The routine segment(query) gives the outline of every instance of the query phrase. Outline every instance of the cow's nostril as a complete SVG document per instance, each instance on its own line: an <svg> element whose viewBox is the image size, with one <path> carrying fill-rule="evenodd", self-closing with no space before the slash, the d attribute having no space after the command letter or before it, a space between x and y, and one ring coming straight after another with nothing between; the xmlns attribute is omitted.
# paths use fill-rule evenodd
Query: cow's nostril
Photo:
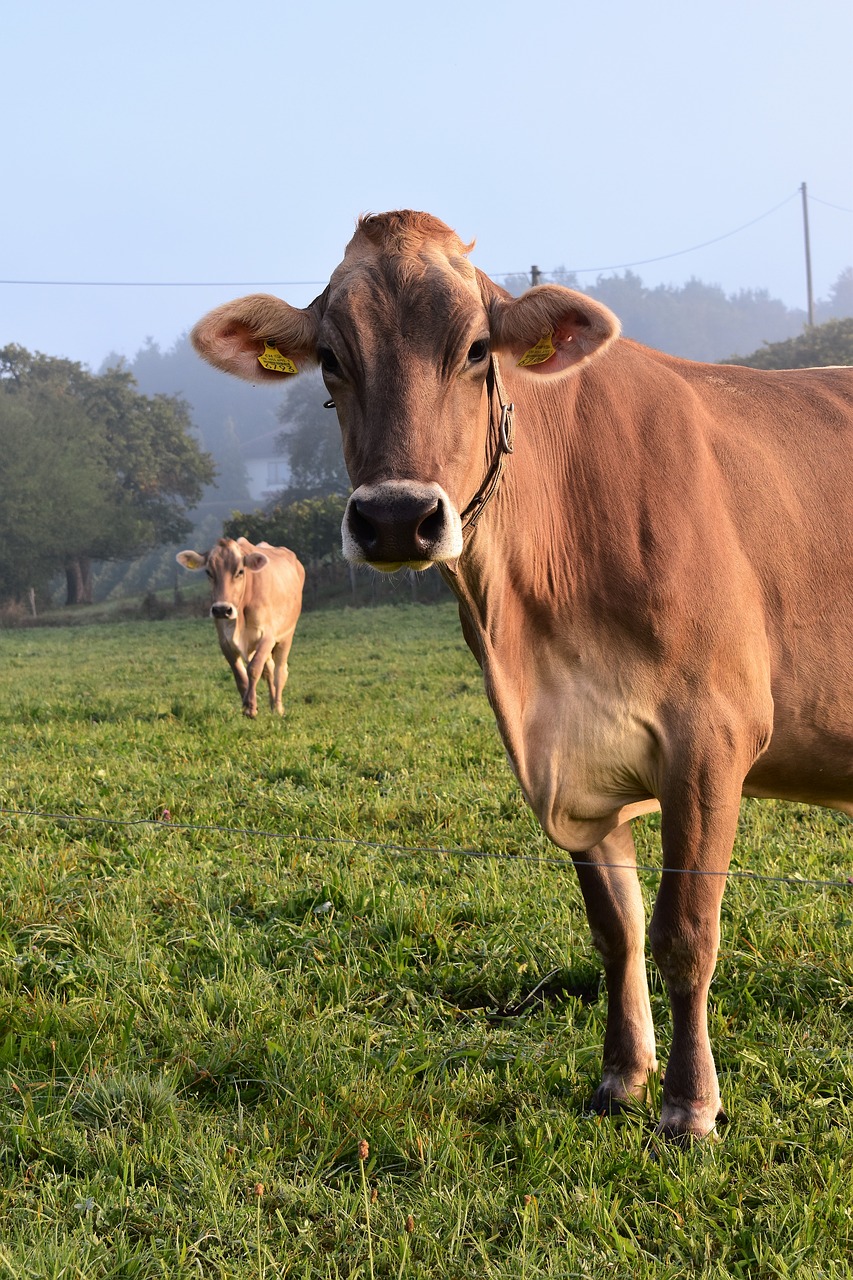
<svg viewBox="0 0 853 1280"><path fill-rule="evenodd" d="M350 498L343 526L346 554L356 561L365 560L379 567L411 564L420 567L433 560L446 558L452 552L458 555L460 535L458 515L453 525L451 502L437 484L412 481L390 481L361 487Z"/></svg>
<svg viewBox="0 0 853 1280"><path fill-rule="evenodd" d="M358 507L358 502L353 502L350 507L349 518L350 531L353 537L366 552L377 546L378 537L376 528L372 521L362 514Z"/></svg>
<svg viewBox="0 0 853 1280"><path fill-rule="evenodd" d="M444 529L444 511L441 503L437 502L435 508L431 513L421 520L417 528L415 537L419 546L426 547L435 543L440 536Z"/></svg>

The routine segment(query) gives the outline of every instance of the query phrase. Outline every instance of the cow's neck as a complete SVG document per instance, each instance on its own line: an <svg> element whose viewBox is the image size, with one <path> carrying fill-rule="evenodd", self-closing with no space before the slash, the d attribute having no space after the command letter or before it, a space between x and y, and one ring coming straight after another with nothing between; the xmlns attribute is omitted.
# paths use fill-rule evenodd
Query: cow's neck
<svg viewBox="0 0 853 1280"><path fill-rule="evenodd" d="M551 615L556 608L564 615L576 593L577 550L582 537L583 516L574 494L574 479L580 467L590 465L587 458L581 463L576 435L576 379L554 386L508 375L502 398L514 405L512 451L502 456L503 466L488 502L479 510L476 523L465 528L465 546L454 575L446 575L451 587L481 628L491 629L504 597L522 594L527 606ZM489 459L501 458L496 413L494 407Z"/></svg>
<svg viewBox="0 0 853 1280"><path fill-rule="evenodd" d="M589 491L589 457L582 454L586 442L578 439L581 393L577 377L553 386L507 375L507 390L515 405L515 441L497 490L474 530L468 530L455 573L443 572L457 598L464 637L483 671L486 691L515 771L532 804L538 786L530 762L543 747L536 729L533 742L526 727L540 722L535 709L544 687L561 687L576 674L586 649L585 616L589 614L586 566L579 561L586 553L590 512L583 495Z"/></svg>

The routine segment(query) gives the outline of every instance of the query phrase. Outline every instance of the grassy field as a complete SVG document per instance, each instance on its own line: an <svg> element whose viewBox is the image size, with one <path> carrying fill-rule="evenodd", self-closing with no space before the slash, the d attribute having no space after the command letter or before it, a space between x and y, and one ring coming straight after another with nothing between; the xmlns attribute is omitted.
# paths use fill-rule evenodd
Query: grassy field
<svg viewBox="0 0 853 1280"><path fill-rule="evenodd" d="M309 614L296 633L284 720L245 721L210 624L200 620L0 633L3 739L0 965L0 1279L441 1277L840 1277L853 1275L853 887L732 879L710 1021L730 1123L719 1139L682 1150L653 1137L655 1108L604 1121L584 1111L598 1071L606 1005L572 868L555 864L508 771L474 662L463 645L452 605ZM744 805L734 866L784 877L844 880L853 873L853 823L829 812L773 803ZM652 997L664 1061L670 1029L661 982L653 975ZM642 862L659 864L656 819L637 831ZM650 900L657 876L642 875Z"/></svg>

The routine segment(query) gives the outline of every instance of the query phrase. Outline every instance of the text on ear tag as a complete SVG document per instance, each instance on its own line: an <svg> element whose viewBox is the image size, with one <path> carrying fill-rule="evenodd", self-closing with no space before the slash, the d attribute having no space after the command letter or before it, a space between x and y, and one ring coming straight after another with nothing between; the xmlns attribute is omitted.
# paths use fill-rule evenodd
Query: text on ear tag
<svg viewBox="0 0 853 1280"><path fill-rule="evenodd" d="M540 364L551 358L556 352L552 334L546 334L518 360L517 367L525 367Z"/></svg>
<svg viewBox="0 0 853 1280"><path fill-rule="evenodd" d="M292 360L280 353L276 347L265 341L263 353L257 357L258 361L264 369L284 374L298 374L298 369Z"/></svg>

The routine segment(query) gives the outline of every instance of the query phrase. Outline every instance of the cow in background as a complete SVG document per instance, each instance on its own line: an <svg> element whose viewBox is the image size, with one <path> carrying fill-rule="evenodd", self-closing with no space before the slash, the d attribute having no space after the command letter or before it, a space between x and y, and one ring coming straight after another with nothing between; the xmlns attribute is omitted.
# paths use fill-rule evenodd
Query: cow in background
<svg viewBox="0 0 853 1280"><path fill-rule="evenodd" d="M303 566L291 550L262 542L255 546L242 537L237 540L223 538L207 553L184 549L175 556L179 564L190 570L205 570L212 587L211 617L214 621L221 649L232 670L242 700L244 715L253 719L257 714L257 686L262 674L268 682L271 710L283 715L282 693L288 677L288 658L302 605L302 593L305 574Z"/></svg>
<svg viewBox="0 0 853 1280"><path fill-rule="evenodd" d="M550 837L574 856L595 944L602 955L609 996L602 1077L592 1103L602 1113L642 1096L657 1060L644 957L644 907L635 867L631 819L660 808L664 867L650 928L651 949L667 985L674 1024L659 1127L669 1136L702 1136L713 1130L722 1105L707 1026L707 999L719 947L721 902L743 795L805 801L853 812L853 368L764 372L685 361L620 338L617 319L596 300L560 286L542 285L514 298L468 262L469 249L447 225L424 213L401 211L363 218L326 290L304 310L263 294L226 303L197 324L192 339L208 362L253 381L320 365L340 420L346 463L353 487L342 529L347 556L381 569L438 567L458 598L463 633L483 671L487 694L524 795Z"/></svg>

